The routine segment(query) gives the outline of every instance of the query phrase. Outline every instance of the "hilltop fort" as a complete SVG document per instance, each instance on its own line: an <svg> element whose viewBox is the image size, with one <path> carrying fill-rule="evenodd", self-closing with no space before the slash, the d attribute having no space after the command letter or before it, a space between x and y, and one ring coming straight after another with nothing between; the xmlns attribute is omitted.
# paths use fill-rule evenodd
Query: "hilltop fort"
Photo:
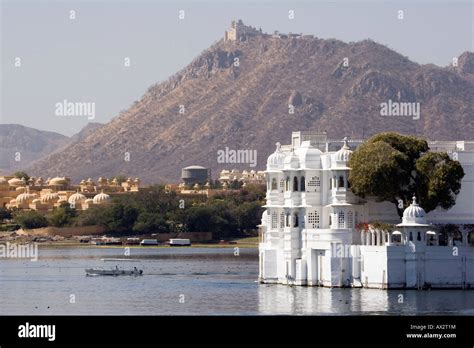
<svg viewBox="0 0 474 348"><path fill-rule="evenodd" d="M248 37L252 36L263 35L261 27L258 31L255 27L245 25L241 19L237 21L233 20L231 23L231 28L225 32L224 37L224 41L246 41Z"/></svg>

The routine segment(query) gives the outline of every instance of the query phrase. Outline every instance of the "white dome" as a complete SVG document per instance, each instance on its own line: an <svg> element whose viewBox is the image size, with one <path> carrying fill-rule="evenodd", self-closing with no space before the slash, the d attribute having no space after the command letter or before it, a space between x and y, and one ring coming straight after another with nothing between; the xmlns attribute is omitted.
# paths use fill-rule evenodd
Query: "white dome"
<svg viewBox="0 0 474 348"><path fill-rule="evenodd" d="M268 157L267 162L267 170L276 169L282 169L284 164L284 161L286 156L281 150L281 145L278 141L276 144L276 148L275 152Z"/></svg>
<svg viewBox="0 0 474 348"><path fill-rule="evenodd" d="M24 183L21 179L15 178L13 178L8 181L9 186L21 186L25 185L25 181Z"/></svg>
<svg viewBox="0 0 474 348"><path fill-rule="evenodd" d="M423 208L419 206L416 202L416 198L414 195L413 200L413 201L410 206L405 209L403 213L403 217L402 222L405 224L426 224L426 213Z"/></svg>
<svg viewBox="0 0 474 348"><path fill-rule="evenodd" d="M48 193L41 197L41 202L44 203L55 202L59 200L59 195L56 193Z"/></svg>
<svg viewBox="0 0 474 348"><path fill-rule="evenodd" d="M69 203L72 204L82 203L85 202L86 198L84 195L78 192L76 192L76 193L70 196L68 200Z"/></svg>
<svg viewBox="0 0 474 348"><path fill-rule="evenodd" d="M49 180L48 186L49 185L54 185L61 186L67 184L67 182L66 178L62 177L56 177L54 178Z"/></svg>
<svg viewBox="0 0 474 348"><path fill-rule="evenodd" d="M29 201L33 200L38 195L34 194L31 194L27 192L28 193L23 193L17 196L16 199L16 203L19 204L26 203Z"/></svg>
<svg viewBox="0 0 474 348"><path fill-rule="evenodd" d="M347 137L345 137L344 140L344 144L339 151L336 152L336 156L335 157L337 162L348 162L351 155L352 155L353 151L351 151L349 146L348 145Z"/></svg>
<svg viewBox="0 0 474 348"><path fill-rule="evenodd" d="M100 193L94 196L93 201L94 204L99 204L109 202L111 199L111 197L107 194L103 192Z"/></svg>
<svg viewBox="0 0 474 348"><path fill-rule="evenodd" d="M296 150L299 156L299 160L302 168L313 169L318 169L321 167L321 163L320 156L323 154L320 150L310 145L310 141L304 141L301 146L301 147Z"/></svg>
<svg viewBox="0 0 474 348"><path fill-rule="evenodd" d="M32 203L41 203L41 200L37 198L35 199L33 199Z"/></svg>

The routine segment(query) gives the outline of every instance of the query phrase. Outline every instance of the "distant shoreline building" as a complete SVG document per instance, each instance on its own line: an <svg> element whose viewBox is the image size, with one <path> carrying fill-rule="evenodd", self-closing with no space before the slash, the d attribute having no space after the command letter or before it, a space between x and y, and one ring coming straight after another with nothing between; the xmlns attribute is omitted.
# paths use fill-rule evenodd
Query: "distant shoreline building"
<svg viewBox="0 0 474 348"><path fill-rule="evenodd" d="M225 169L220 172L220 175L218 179L219 183L224 185L228 185L233 182L240 182L244 184L244 185L249 184L265 184L265 180L266 176L265 171L245 170L241 171L237 169L227 170Z"/></svg>
<svg viewBox="0 0 474 348"><path fill-rule="evenodd" d="M211 169L196 165L193 165L183 168L181 174L181 178L183 181L184 185L190 186L199 185L203 186L210 181L211 177Z"/></svg>
<svg viewBox="0 0 474 348"><path fill-rule="evenodd" d="M281 146L278 142L275 152L267 158L267 200L260 227L259 262L259 282L264 283L274 283L333 287L402 288L474 288L474 199L474 142L433 142L429 144L430 148L439 151L446 151L459 160L466 174L455 206L448 211L436 210L428 214L417 204L415 196L412 203L404 212L401 224L393 203L384 202L378 203L357 197L350 191L348 161L354 148L363 141L352 142L352 148L347 141L329 141L324 133L293 132L291 145ZM462 240L449 239L442 246L435 226L427 222L442 224L458 224L461 228ZM369 225L372 220L397 224L394 231L381 230ZM333 148L338 143L338 149Z"/></svg>
<svg viewBox="0 0 474 348"><path fill-rule="evenodd" d="M77 185L72 185L70 179L65 177L57 177L45 180L41 177L37 178L32 177L28 181L11 176L4 176L0 178L0 206L9 209L18 208L16 209L33 210L45 214L60 206L64 203L68 203L72 207L78 210L85 210L95 205L103 205L111 203L111 195L129 192L138 192L140 187L140 179L137 178L133 180L129 178L120 184L116 179L109 179L100 177L96 183L90 178L83 180Z"/></svg>

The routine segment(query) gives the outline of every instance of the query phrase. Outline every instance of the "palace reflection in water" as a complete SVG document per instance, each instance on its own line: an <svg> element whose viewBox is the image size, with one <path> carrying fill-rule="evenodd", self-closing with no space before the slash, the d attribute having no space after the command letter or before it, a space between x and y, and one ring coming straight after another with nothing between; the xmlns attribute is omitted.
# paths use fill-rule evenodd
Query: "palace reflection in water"
<svg viewBox="0 0 474 348"><path fill-rule="evenodd" d="M378 314L382 315L393 314L415 315L438 314L457 314L474 315L474 295L473 291L451 290L422 291L410 290L386 290L370 289L306 287L290 287L283 285L260 285L258 291L259 306L258 310L260 314L275 315L288 315L292 314L301 315L351 315Z"/></svg>

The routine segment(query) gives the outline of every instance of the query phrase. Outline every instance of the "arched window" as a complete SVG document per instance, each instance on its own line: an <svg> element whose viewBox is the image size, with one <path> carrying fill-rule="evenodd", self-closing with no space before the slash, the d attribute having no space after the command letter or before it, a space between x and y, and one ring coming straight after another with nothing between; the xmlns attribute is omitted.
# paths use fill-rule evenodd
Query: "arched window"
<svg viewBox="0 0 474 348"><path fill-rule="evenodd" d="M332 177L329 181L329 189L332 189L332 180L333 182Z"/></svg>
<svg viewBox="0 0 474 348"><path fill-rule="evenodd" d="M332 225L332 214L329 214L329 227L333 226Z"/></svg>
<svg viewBox="0 0 474 348"><path fill-rule="evenodd" d="M347 214L347 227L349 228L353 228L354 224L354 218L352 210L351 212L350 210Z"/></svg>
<svg viewBox="0 0 474 348"><path fill-rule="evenodd" d="M338 214L338 228L344 228L345 216L344 212L342 211L341 210Z"/></svg>
<svg viewBox="0 0 474 348"><path fill-rule="evenodd" d="M306 186L305 183L305 177L303 177L305 176L301 177L300 184L300 190L301 192L305 192L306 188L304 187Z"/></svg>
<svg viewBox="0 0 474 348"><path fill-rule="evenodd" d="M421 241L421 235L419 231L417 234L417 241Z"/></svg>
<svg viewBox="0 0 474 348"><path fill-rule="evenodd" d="M413 237L412 232L409 232L409 241L413 241Z"/></svg>
<svg viewBox="0 0 474 348"><path fill-rule="evenodd" d="M288 176L286 179L286 184L285 189L286 191L290 191L290 179Z"/></svg>
<svg viewBox="0 0 474 348"><path fill-rule="evenodd" d="M298 178L295 176L293 179L293 191L296 192L298 191Z"/></svg>
<svg viewBox="0 0 474 348"><path fill-rule="evenodd" d="M277 229L278 227L278 216L276 211L273 211L271 215L271 228L273 229Z"/></svg>
<svg viewBox="0 0 474 348"><path fill-rule="evenodd" d="M401 243L401 234L392 234L392 238L391 242L396 243Z"/></svg>
<svg viewBox="0 0 474 348"><path fill-rule="evenodd" d="M339 176L338 187L339 188L343 188L344 186L344 180L343 176Z"/></svg>
<svg viewBox="0 0 474 348"><path fill-rule="evenodd" d="M272 178L271 185L271 190L277 190L277 182L276 178Z"/></svg>
<svg viewBox="0 0 474 348"><path fill-rule="evenodd" d="M298 227L299 225L299 218L297 212L296 214L295 212L294 217L293 227Z"/></svg>

